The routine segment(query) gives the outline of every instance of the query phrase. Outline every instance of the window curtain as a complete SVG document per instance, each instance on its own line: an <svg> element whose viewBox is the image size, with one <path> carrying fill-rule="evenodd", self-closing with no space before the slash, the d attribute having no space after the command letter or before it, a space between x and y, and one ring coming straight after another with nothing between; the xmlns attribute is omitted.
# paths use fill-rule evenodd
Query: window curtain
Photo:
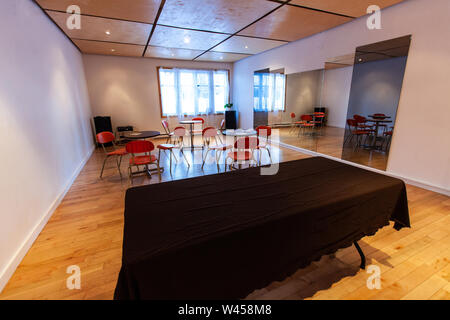
<svg viewBox="0 0 450 320"><path fill-rule="evenodd" d="M225 70L202 70L180 69L168 69L160 68L160 78L161 94L163 114L167 116L176 116L183 118L186 116L200 116L207 117L219 112L224 112L224 106L229 100L229 85L228 72Z"/></svg>

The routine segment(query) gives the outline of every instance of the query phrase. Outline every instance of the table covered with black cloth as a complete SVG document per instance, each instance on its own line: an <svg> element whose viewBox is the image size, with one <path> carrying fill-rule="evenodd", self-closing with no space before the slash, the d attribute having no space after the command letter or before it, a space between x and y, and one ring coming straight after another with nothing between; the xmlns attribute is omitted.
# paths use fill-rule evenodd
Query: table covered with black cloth
<svg viewBox="0 0 450 320"><path fill-rule="evenodd" d="M253 168L133 188L126 191L124 236L122 266L114 295L114 299L238 299L275 281L280 281L324 255L333 253L368 235L373 235L377 230L393 221L397 230L410 226L405 184L400 180L321 157L280 163L278 174L270 176L259 175L261 168Z"/></svg>

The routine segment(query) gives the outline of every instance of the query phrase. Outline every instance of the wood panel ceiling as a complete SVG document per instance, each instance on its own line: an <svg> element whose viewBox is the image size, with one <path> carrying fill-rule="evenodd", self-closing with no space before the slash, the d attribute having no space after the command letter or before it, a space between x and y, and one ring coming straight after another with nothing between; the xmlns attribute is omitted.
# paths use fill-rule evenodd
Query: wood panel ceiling
<svg viewBox="0 0 450 320"><path fill-rule="evenodd" d="M365 14L372 0L292 0L288 1L274 0L113 0L34 0L83 53L173 59L205 61L234 62L254 54L260 53L343 24ZM78 5L81 10L81 30L70 30L65 22L69 16L66 11L70 5ZM405 0L377 0L377 5L383 8Z"/></svg>

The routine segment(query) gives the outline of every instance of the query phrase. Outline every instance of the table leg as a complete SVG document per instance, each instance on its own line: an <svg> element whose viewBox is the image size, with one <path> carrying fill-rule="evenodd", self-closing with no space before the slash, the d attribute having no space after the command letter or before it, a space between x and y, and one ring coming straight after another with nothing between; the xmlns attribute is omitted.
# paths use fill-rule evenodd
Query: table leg
<svg viewBox="0 0 450 320"><path fill-rule="evenodd" d="M366 261L365 256L362 250L357 242L358 241L354 241L354 244L361 258L361 263L360 268L364 270L366 265Z"/></svg>
<svg viewBox="0 0 450 320"><path fill-rule="evenodd" d="M193 123L191 123L190 126L191 144L191 150L193 153L194 149L194 145L193 132Z"/></svg>
<svg viewBox="0 0 450 320"><path fill-rule="evenodd" d="M376 127L375 131L376 129L374 140L372 146L375 150L376 148L376 143L378 138L379 122L376 122Z"/></svg>

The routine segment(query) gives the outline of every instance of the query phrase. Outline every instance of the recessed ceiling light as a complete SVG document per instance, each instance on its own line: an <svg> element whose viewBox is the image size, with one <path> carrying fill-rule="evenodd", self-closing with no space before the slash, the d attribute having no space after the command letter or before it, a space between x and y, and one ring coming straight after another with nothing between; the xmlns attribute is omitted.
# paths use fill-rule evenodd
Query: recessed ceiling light
<svg viewBox="0 0 450 320"><path fill-rule="evenodd" d="M358 61L361 62L364 60L361 58L359 58Z"/></svg>
<svg viewBox="0 0 450 320"><path fill-rule="evenodd" d="M111 49L111 52L115 52L116 50L115 49Z"/></svg>
<svg viewBox="0 0 450 320"><path fill-rule="evenodd" d="M224 59L222 55L220 58L220 60L223 60Z"/></svg>
<svg viewBox="0 0 450 320"><path fill-rule="evenodd" d="M108 35L110 35L112 33L109 31L104 32Z"/></svg>
<svg viewBox="0 0 450 320"><path fill-rule="evenodd" d="M173 53L170 55L173 57L176 55Z"/></svg>
<svg viewBox="0 0 450 320"><path fill-rule="evenodd" d="M184 39L184 43L188 44L189 42L190 44L191 38L189 36L185 36Z"/></svg>
<svg viewBox="0 0 450 320"><path fill-rule="evenodd" d="M245 49L248 49L248 47L249 46L245 45Z"/></svg>

